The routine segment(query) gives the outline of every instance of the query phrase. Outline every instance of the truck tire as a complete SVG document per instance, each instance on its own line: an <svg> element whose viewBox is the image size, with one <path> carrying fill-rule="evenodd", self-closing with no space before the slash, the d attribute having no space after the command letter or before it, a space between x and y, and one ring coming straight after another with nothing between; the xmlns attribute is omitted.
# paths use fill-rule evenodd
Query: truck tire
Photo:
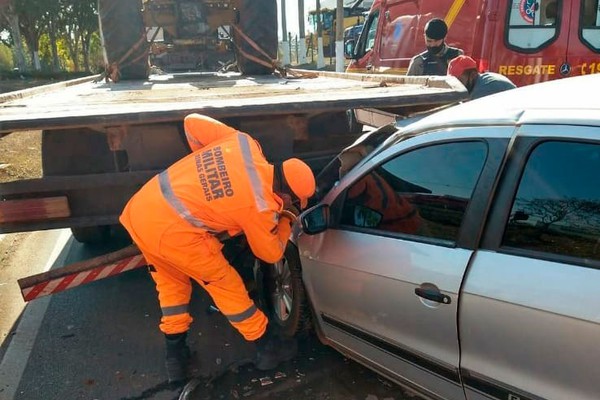
<svg viewBox="0 0 600 400"><path fill-rule="evenodd" d="M308 334L312 329L311 314L305 288L302 279L302 274L300 261L297 248L292 244L288 242L283 259L276 263L267 265L265 273L265 290L267 298L269 321L277 325L281 333L289 337Z"/></svg>
<svg viewBox="0 0 600 400"><path fill-rule="evenodd" d="M101 226L97 226L75 227L71 228L72 235L78 242L91 245L98 244L102 244L108 242L110 235L110 226L106 225Z"/></svg>
<svg viewBox="0 0 600 400"><path fill-rule="evenodd" d="M146 79L149 74L149 43L146 38L146 32L141 12L142 6L141 0L98 0L98 12L99 24L104 53L104 61L106 65L118 63L121 80Z"/></svg>
<svg viewBox="0 0 600 400"><path fill-rule="evenodd" d="M113 171L115 167L114 158L109 148L104 134L85 128L42 131L42 168L44 177L53 176L68 176L81 175L84 180L86 174L98 174L109 171ZM72 234L78 242L88 244L98 244L106 242L110 236L110 225L78 227L71 228Z"/></svg>
<svg viewBox="0 0 600 400"><path fill-rule="evenodd" d="M277 59L278 40L277 33L278 26L277 21L277 5L276 0L240 0L238 12L238 27L251 39L257 44L269 55L271 59ZM273 68L259 64L246 57L241 53L240 49L244 52L260 59L267 61L264 55L260 53L241 37L234 32L234 40L236 44L236 56L238 68L243 75L268 75L273 72Z"/></svg>

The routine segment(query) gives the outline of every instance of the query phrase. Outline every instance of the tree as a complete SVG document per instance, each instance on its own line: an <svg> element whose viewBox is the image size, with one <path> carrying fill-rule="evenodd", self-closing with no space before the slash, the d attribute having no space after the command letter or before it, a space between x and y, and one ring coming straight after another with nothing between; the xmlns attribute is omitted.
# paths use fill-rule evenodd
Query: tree
<svg viewBox="0 0 600 400"><path fill-rule="evenodd" d="M80 70L80 62L79 55L82 54L84 67L85 71L90 71L90 55L92 39L93 34L98 31L97 4L95 0L60 0L61 12L62 19L60 24L64 27L63 36L66 42L74 65L76 70Z"/></svg>
<svg viewBox="0 0 600 400"><path fill-rule="evenodd" d="M16 11L15 6L13 1L9 1L3 0L0 4L0 24L2 24L4 28L10 32L10 36L9 40L3 40L3 43L13 49L17 68L21 71L25 71L27 70L19 23L19 18Z"/></svg>
<svg viewBox="0 0 600 400"><path fill-rule="evenodd" d="M46 16L49 5L53 3L52 1L42 0L13 0L14 7L19 19L19 26L29 50L31 57L34 70L38 71L42 69L39 57L39 40L46 27Z"/></svg>
<svg viewBox="0 0 600 400"><path fill-rule="evenodd" d="M535 198L530 200L520 199L518 202L520 210L526 215L531 217L532 221L536 221L541 232L548 232L552 225L562 221L567 222L571 225L576 226L587 225L593 222L599 225L600 213L600 202L591 200L586 200L574 198L557 199L543 198Z"/></svg>
<svg viewBox="0 0 600 400"><path fill-rule="evenodd" d="M60 64L57 45L59 36L62 29L60 22L61 12L60 2L56 1L50 1L45 13L42 18L43 24L46 28L48 35L52 57L51 68L53 72L58 72L60 69Z"/></svg>

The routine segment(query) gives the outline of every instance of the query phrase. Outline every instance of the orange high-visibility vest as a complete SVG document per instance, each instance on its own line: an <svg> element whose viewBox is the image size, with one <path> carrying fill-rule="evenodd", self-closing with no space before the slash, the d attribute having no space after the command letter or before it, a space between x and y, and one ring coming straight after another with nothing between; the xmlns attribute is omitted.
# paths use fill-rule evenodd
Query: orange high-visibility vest
<svg viewBox="0 0 600 400"><path fill-rule="evenodd" d="M279 224L279 214L282 210L283 202L272 190L274 167L267 162L258 143L248 135L208 117L195 115L186 117L184 124L186 135L194 152L180 160L152 180L158 179L160 190L154 190L158 186L149 184L134 196L161 196L178 217L195 227L212 233L227 232L231 237L243 231L254 255L266 262L273 263L281 259L290 233L289 224ZM175 214L165 213L166 219ZM153 213L160 213L160 210L148 210Z"/></svg>

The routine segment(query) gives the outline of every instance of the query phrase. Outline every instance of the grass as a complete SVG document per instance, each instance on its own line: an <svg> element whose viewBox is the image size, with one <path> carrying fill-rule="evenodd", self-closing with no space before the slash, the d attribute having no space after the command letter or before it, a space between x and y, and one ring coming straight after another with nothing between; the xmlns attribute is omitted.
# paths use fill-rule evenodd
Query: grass
<svg viewBox="0 0 600 400"><path fill-rule="evenodd" d="M38 178L42 177L41 156L41 131L23 131L13 133L0 138L0 183L14 181L23 179Z"/></svg>

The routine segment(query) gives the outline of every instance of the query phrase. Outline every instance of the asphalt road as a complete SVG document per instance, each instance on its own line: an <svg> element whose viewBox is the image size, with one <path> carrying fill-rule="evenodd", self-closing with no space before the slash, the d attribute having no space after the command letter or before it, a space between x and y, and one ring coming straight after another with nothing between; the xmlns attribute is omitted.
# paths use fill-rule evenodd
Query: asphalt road
<svg viewBox="0 0 600 400"><path fill-rule="evenodd" d="M183 387L168 385L163 364L164 356L163 337L157 327L160 316L153 283L144 269L139 269L24 304L20 297L15 297L16 278L95 256L120 247L122 243L114 241L108 246L94 248L76 243L66 230L29 236L16 245L9 260L3 257L0 269L0 292L4 306L9 305L16 323L9 327L6 316L1 326L4 330L0 352L0 400L33 400L118 399L122 400L163 399L331 399L401 400L413 397L402 389L320 343L313 335L299 340L299 354L295 359L268 373L258 371L243 361L251 358L254 353L253 345L244 341L221 314L206 312L211 303L205 292L195 288L191 307L195 318L188 341L194 353L194 372L200 379L187 386L185 394L181 394ZM16 309L22 314L14 315Z"/></svg>

